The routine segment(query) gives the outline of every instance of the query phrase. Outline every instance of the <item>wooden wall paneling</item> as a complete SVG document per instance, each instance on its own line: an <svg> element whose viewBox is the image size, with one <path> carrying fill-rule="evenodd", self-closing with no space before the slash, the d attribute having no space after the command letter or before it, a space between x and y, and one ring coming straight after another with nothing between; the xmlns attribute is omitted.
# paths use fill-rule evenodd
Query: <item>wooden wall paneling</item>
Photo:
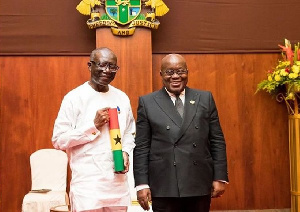
<svg viewBox="0 0 300 212"><path fill-rule="evenodd" d="M253 161L254 168L253 169L256 174L253 178L256 183L254 190L259 197L254 204L264 208L266 203L274 205L273 209L281 206L290 207L290 193L288 188L289 186L289 161L288 138L288 118L285 103L277 103L274 97L273 100L266 92L259 93L254 96L249 95L255 89L250 86L254 84L245 80L245 87L251 92L245 98L249 99L245 104L249 105L247 117L252 117L253 133L253 153L255 157ZM266 71L273 67L279 58L280 54L274 54L277 56L272 58L267 54L255 54L251 56L252 60L246 59L242 56L243 62L252 66L247 69L249 73L244 72L247 76L252 75L253 82L256 84L262 79L266 79ZM257 72L257 66L265 71ZM269 179L262 184L258 183L264 181L264 179ZM246 129L245 130L245 134L250 132ZM273 198L269 193L274 193ZM245 153L247 148L243 146ZM248 205L252 204L250 201Z"/></svg>
<svg viewBox="0 0 300 212"><path fill-rule="evenodd" d="M31 112L31 103L29 98L30 94L30 88L26 82L30 82L30 76L25 72L23 70L26 60L23 58L19 60L13 60L9 63L4 63L1 59L1 94L0 98L1 104L1 109L0 113L1 123L0 131L1 139L1 190L0 188L1 196L1 211L5 211L4 205L12 211L17 211L21 209L14 207L20 202L20 198L13 198L25 192L22 191L30 186L30 181L24 179L23 173L29 174L29 164L23 159L27 158L27 154L32 150L32 145L31 141L32 135L30 131L32 125L28 120L32 119Z"/></svg>
<svg viewBox="0 0 300 212"><path fill-rule="evenodd" d="M137 28L132 36L126 37L114 36L109 28L101 28L96 30L96 47L108 47L114 51L118 58L118 64L120 68L112 84L123 91L129 96L130 96L132 108L135 117L136 119L136 112L138 101L138 97L142 95L146 94L152 91L152 59L151 36L151 30L143 28Z"/></svg>

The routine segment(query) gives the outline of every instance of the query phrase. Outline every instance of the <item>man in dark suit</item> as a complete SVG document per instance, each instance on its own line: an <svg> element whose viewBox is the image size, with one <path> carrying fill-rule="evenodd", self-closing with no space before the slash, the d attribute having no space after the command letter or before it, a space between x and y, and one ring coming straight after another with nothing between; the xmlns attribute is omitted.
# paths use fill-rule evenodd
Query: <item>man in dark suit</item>
<svg viewBox="0 0 300 212"><path fill-rule="evenodd" d="M226 150L225 139L219 121L217 109L211 92L192 89L186 87L188 80L188 71L185 59L181 55L175 54L170 54L162 59L160 75L161 75L164 87L160 90L139 98L136 138L136 146L134 150L134 157L133 161L135 182L137 190L137 196L139 203L144 210L149 210L149 204L152 200L152 208L154 212L208 212L210 207L211 197L220 197L225 191L225 186L228 181Z"/></svg>

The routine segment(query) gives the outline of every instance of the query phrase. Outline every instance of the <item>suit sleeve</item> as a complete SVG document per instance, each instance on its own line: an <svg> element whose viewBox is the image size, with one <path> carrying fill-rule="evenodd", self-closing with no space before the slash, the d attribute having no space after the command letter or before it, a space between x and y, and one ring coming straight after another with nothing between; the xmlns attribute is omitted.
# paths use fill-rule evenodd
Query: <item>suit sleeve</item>
<svg viewBox="0 0 300 212"><path fill-rule="evenodd" d="M214 163L214 180L223 180L229 182L228 178L227 165L226 146L224 137L219 120L218 113L215 102L211 93L210 93L209 97L210 107L211 108L210 113L210 128L209 132L210 150Z"/></svg>
<svg viewBox="0 0 300 212"><path fill-rule="evenodd" d="M148 161L150 149L151 139L151 128L147 115L144 102L142 98L140 96L137 112L136 136L135 140L136 146L134 150L133 159L133 166L135 182L135 186L137 186L143 184L149 184L148 181L148 165L149 165Z"/></svg>

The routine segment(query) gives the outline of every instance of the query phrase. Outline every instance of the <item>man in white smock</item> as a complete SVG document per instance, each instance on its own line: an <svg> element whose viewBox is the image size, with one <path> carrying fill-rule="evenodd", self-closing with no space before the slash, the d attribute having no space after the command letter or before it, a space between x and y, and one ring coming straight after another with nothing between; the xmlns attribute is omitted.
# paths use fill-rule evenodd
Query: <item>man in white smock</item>
<svg viewBox="0 0 300 212"><path fill-rule="evenodd" d="M71 91L64 97L54 126L52 142L56 149L66 150L69 158L70 165L72 172L72 179L70 185L70 199L72 212L106 212L110 211L115 212L127 211L127 207L131 203L128 183L126 173L129 168L129 159L128 155L135 146L134 140L135 128L135 124L129 98L125 93L109 84L114 78L118 69L116 56L109 48L99 48L92 51L88 64L88 68L91 74L90 80ZM122 142L123 157L125 170L121 172L114 172L114 164L109 131L109 117L108 108L118 108L118 115L120 131Z"/></svg>

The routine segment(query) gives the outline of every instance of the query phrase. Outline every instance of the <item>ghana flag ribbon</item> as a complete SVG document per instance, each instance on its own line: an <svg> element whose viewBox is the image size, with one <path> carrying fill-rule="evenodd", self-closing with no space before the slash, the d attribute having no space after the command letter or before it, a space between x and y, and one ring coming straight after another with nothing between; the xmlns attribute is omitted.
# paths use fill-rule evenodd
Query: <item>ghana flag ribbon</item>
<svg viewBox="0 0 300 212"><path fill-rule="evenodd" d="M118 119L118 115L117 108L110 108L108 112L109 112L109 117L110 117L109 121L110 137L111 144L113 155L114 163L115 167L115 171L123 171L124 169L124 161L122 151L121 137L120 132Z"/></svg>

